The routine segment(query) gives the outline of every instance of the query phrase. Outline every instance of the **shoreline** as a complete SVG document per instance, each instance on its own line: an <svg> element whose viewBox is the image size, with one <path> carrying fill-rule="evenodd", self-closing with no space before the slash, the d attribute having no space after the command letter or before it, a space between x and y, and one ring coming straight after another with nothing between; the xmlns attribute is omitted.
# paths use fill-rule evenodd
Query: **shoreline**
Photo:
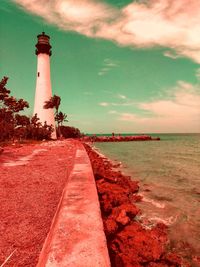
<svg viewBox="0 0 200 267"><path fill-rule="evenodd" d="M171 250L170 245L170 241L168 235L168 227L163 223L158 223L150 229L145 228L137 217L142 213L137 207L137 202L142 200L141 196L137 194L139 190L138 182L131 180L131 177L124 174L119 170L115 168L120 166L114 163L85 142L85 148L89 156L92 165L97 187L104 226L108 247L112 267L132 266L137 267L143 266L160 267L165 267L169 266L173 267L178 266L183 266L187 267L191 266L189 262L176 253Z"/></svg>
<svg viewBox="0 0 200 267"><path fill-rule="evenodd" d="M1 161L3 173L2 182L11 185L6 189L8 194L12 193L12 199L6 198L4 210L9 206L9 215L15 220L14 223L7 216L5 211L2 212L5 223L9 227L8 231L2 233L2 241L4 240L6 247L0 253L0 260L2 261L11 253L15 251L8 263L17 261L22 267L24 263L34 267L37 259L51 223L54 213L50 207L52 203L55 211L58 209L57 203L61 196L59 192L62 192L65 184L71 171L74 166L74 158L77 147L76 142L80 142L72 139L71 140L46 142L38 144L12 147L7 147L2 155ZM131 177L119 170L120 164L112 161L97 151L87 143L81 142L84 146L91 163L92 167L99 199L98 199L101 209L101 218L102 218L112 267L123 267L127 266L140 267L173 267L177 266L181 267L199 267L200 258L193 259L192 265L178 254L172 251L170 247L170 241L168 235L168 228L164 223L159 223L155 226L150 228L145 227L140 220L141 211L137 206L137 202L141 201L142 196L137 194L139 190L139 182L131 180ZM62 185L52 177L58 170L62 171ZM43 215L39 214L42 194L45 194L46 199L45 206L42 210ZM33 236L29 234L36 223L38 228L33 231L38 240L33 240ZM18 195L21 207L16 209L16 205L12 206ZM26 224L26 229L18 231L21 221ZM10 240L8 245L5 238L9 231ZM20 243L27 238L28 247ZM39 171L43 163L47 167ZM45 187L42 183L50 183L50 186ZM46 175L51 175L51 181ZM33 212L35 212L34 218L31 217ZM54 188L56 182L58 189ZM44 216L48 216L46 219L44 223ZM56 193L57 201L53 192ZM47 189L51 191L48 195ZM46 224L47 228L43 229ZM17 193L15 188L17 185ZM51 168L48 167L50 163Z"/></svg>
<svg viewBox="0 0 200 267"><path fill-rule="evenodd" d="M138 141L160 141L160 137L153 137L149 135L137 135L123 136L119 135L107 136L99 136L93 135L95 136L86 136L82 138L82 141L85 142L121 142Z"/></svg>

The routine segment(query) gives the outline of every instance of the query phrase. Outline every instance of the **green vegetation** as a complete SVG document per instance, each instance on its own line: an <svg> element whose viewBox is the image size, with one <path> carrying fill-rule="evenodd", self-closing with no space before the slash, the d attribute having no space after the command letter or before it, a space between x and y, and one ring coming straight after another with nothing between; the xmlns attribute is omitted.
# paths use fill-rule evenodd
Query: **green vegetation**
<svg viewBox="0 0 200 267"><path fill-rule="evenodd" d="M61 136L65 138L79 138L83 136L83 135L78 128L67 126L60 126L59 130L60 129Z"/></svg>
<svg viewBox="0 0 200 267"><path fill-rule="evenodd" d="M24 109L29 107L29 103L22 99L17 99L9 94L12 92L6 88L8 77L4 77L0 83L0 142L12 140L13 142L16 138L18 140L27 139L38 140L49 139L51 138L51 134L53 130L52 126L46 124L46 123L42 124L36 114L31 118L25 115L21 115L20 112L25 110Z"/></svg>
<svg viewBox="0 0 200 267"><path fill-rule="evenodd" d="M10 95L11 91L6 88L8 80L8 77L4 77L0 82L0 142L19 140L41 140L45 139L47 140L51 139L51 135L53 131L53 126L46 123L42 124L36 114L32 118L19 113L23 111L27 108L29 108L29 103L23 99L17 99L13 96ZM55 119L57 123L57 129L56 129L58 137L71 138L78 138L82 136L78 128L71 127L67 126L63 126L63 123L67 121L67 115L59 110L61 99L59 96L54 95L50 100L45 102L44 108L55 108Z"/></svg>
<svg viewBox="0 0 200 267"><path fill-rule="evenodd" d="M54 96L50 98L50 100L45 102L44 108L48 109L49 108L55 108L55 120L57 123L57 135L58 137L71 138L79 138L83 135L79 132L81 131L77 128L72 127L63 125L63 122L68 122L66 114L58 110L61 102L61 98L59 96L55 95Z"/></svg>

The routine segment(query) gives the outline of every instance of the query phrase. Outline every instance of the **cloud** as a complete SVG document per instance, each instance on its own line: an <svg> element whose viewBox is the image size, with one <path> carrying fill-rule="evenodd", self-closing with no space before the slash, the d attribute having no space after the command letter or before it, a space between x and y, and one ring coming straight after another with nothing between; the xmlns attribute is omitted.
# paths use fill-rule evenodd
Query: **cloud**
<svg viewBox="0 0 200 267"><path fill-rule="evenodd" d="M200 85L194 85L187 83L183 81L179 81L176 87L171 89L171 94L167 93L165 98L152 101L148 102L138 103L137 104L138 109L148 115L140 115L133 113L120 113L118 119L118 120L130 123L131 122L135 124L140 128L146 128L146 130L150 132L153 131L173 132L184 131L189 132L193 131L196 132L200 132Z"/></svg>
<svg viewBox="0 0 200 267"><path fill-rule="evenodd" d="M135 105L135 101L131 100L132 99L126 98L128 97L122 94L118 94L113 96L115 99L119 99L118 102L103 102L99 103L99 105L104 106L123 106L121 107L126 106L131 106Z"/></svg>
<svg viewBox="0 0 200 267"><path fill-rule="evenodd" d="M143 118L133 113L121 113L120 116L119 120L133 122L137 121L142 119Z"/></svg>
<svg viewBox="0 0 200 267"><path fill-rule="evenodd" d="M199 25L200 17L200 7L199 0L157 0L135 1L128 5L120 9L102 2L94 0L53 0L49 1L43 0L38 1L34 0L12 0L25 10L41 17L49 23L53 23L63 30L70 31L75 31L92 38L101 38L113 41L122 46L143 47L167 47L175 51L176 55L187 57L199 63L200 63L200 29ZM172 55L168 51L165 55Z"/></svg>
<svg viewBox="0 0 200 267"><path fill-rule="evenodd" d="M118 94L118 98L119 98L124 100L128 98L124 95L120 94Z"/></svg>
<svg viewBox="0 0 200 267"><path fill-rule="evenodd" d="M117 62L113 60L106 58L108 59L104 59L103 64L103 66L98 73L99 77L100 76L104 75L112 69L118 66L119 66Z"/></svg>
<svg viewBox="0 0 200 267"><path fill-rule="evenodd" d="M165 56L170 58L175 59L179 58L181 56L177 55L174 51L166 51L162 54Z"/></svg>
<svg viewBox="0 0 200 267"><path fill-rule="evenodd" d="M98 104L101 106L122 106L120 107L127 106L131 106L135 105L135 101L129 101L125 102L102 102Z"/></svg>
<svg viewBox="0 0 200 267"><path fill-rule="evenodd" d="M99 105L104 107L109 106L109 103L105 102L101 102L100 104L99 102Z"/></svg>
<svg viewBox="0 0 200 267"><path fill-rule="evenodd" d="M117 114L119 113L115 110L111 110L107 113L112 114Z"/></svg>
<svg viewBox="0 0 200 267"><path fill-rule="evenodd" d="M93 93L88 91L86 91L82 93L85 94L83 95L89 96L93 95Z"/></svg>

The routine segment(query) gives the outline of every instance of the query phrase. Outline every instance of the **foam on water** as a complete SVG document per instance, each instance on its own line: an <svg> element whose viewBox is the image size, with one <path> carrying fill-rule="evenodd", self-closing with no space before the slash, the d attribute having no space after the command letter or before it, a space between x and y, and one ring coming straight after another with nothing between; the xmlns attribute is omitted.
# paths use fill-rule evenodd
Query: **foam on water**
<svg viewBox="0 0 200 267"><path fill-rule="evenodd" d="M137 218L142 224L145 228L150 229L154 227L158 223L162 223L168 226L171 226L176 223L178 216L179 215L174 216L164 217L155 216L157 215L151 217L144 213L144 214L141 215Z"/></svg>
<svg viewBox="0 0 200 267"><path fill-rule="evenodd" d="M165 204L163 203L161 203L152 199L146 197L145 198L143 194L139 194L142 196L142 200L145 202L151 203L153 205L158 208L162 208L161 209L165 208Z"/></svg>
<svg viewBox="0 0 200 267"><path fill-rule="evenodd" d="M162 218L155 216L154 217L150 217L149 220L152 222L160 223L161 222L169 226L170 225L174 224L176 222L177 218L177 216L171 216L167 218Z"/></svg>

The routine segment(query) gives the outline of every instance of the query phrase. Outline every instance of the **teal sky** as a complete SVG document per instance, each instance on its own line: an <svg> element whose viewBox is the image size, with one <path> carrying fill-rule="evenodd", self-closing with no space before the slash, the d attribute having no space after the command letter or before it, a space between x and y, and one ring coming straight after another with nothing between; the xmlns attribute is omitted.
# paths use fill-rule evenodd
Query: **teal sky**
<svg viewBox="0 0 200 267"><path fill-rule="evenodd" d="M36 36L44 30L51 38L52 51L51 62L51 78L53 94L61 96L61 105L60 109L68 115L69 125L77 127L84 133L106 133L113 132L120 133L131 132L135 133L170 132L200 132L200 72L198 52L194 56L186 45L184 52L177 47L183 47L180 40L175 48L169 41L160 41L163 36L159 35L160 39L153 44L145 39L145 43L130 40L122 45L120 38L120 32L117 37L109 38L105 33L86 34L85 25L83 30L77 30L70 18L71 27L61 26L62 23L66 23L66 17L62 18L63 21L54 21L46 20L45 16L39 15L32 6L26 7L26 3L34 1L18 0L14 1L2 0L0 8L0 32L1 36L0 51L0 75L9 77L8 87L14 96L27 100L30 104L30 108L26 112L29 116L33 113L37 59L35 52ZM111 10L109 12L119 12L122 17L120 24L127 12L134 12L134 4L141 5L138 1L116 1L112 0L102 1L84 1L87 8L87 2L96 4L100 3ZM93 18L88 21L95 24L92 28L98 26ZM144 35L149 35L144 30ZM105 27L111 27L109 23ZM134 23L131 29L135 29Z"/></svg>

